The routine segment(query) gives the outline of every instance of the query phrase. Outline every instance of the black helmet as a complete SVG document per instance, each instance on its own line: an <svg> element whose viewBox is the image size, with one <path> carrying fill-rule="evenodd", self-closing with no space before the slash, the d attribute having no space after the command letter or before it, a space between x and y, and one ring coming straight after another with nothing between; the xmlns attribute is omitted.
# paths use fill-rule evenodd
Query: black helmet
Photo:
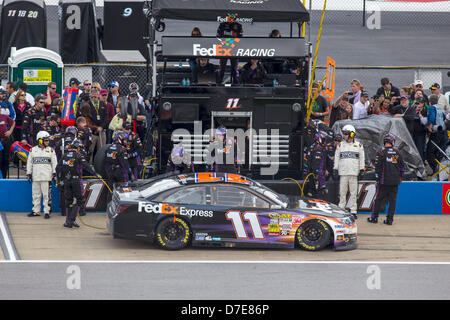
<svg viewBox="0 0 450 320"><path fill-rule="evenodd" d="M80 140L79 139L75 139L70 143L69 147L72 149L77 149L82 147L82 144Z"/></svg>

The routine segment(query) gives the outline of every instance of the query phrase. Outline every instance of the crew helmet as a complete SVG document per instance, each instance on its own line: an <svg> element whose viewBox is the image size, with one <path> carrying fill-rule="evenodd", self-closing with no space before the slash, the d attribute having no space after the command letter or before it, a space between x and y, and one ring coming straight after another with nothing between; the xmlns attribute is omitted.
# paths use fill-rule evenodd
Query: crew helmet
<svg viewBox="0 0 450 320"><path fill-rule="evenodd" d="M392 135L388 134L384 136L383 140L383 144L388 143L390 143L393 147L395 143L395 139Z"/></svg>
<svg viewBox="0 0 450 320"><path fill-rule="evenodd" d="M50 138L50 134L46 131L39 131L36 137L39 144L43 144L44 140L44 139L48 138L48 139Z"/></svg>
<svg viewBox="0 0 450 320"><path fill-rule="evenodd" d="M65 132L65 136L70 135L72 135L76 137L78 136L78 129L74 126L71 126L67 127L67 128Z"/></svg>
<svg viewBox="0 0 450 320"><path fill-rule="evenodd" d="M120 131L118 132L117 132L114 138L114 142L117 143L121 144L123 146L127 146L128 142L129 136L126 132Z"/></svg>
<svg viewBox="0 0 450 320"><path fill-rule="evenodd" d="M355 130L354 126L349 124L350 125L345 125L342 129L342 131L343 135L348 134L350 138L354 138L355 134L356 134L356 130Z"/></svg>

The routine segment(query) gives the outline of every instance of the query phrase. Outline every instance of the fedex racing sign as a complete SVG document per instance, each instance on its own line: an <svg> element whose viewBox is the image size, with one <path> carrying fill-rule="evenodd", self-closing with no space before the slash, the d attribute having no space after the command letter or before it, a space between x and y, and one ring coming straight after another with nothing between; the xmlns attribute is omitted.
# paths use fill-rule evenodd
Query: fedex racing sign
<svg viewBox="0 0 450 320"><path fill-rule="evenodd" d="M250 37L238 38L196 37L162 37L162 55L168 57L247 57L258 57L262 58L269 57L296 57L306 55L305 44L304 39L298 38L254 38Z"/></svg>
<svg viewBox="0 0 450 320"><path fill-rule="evenodd" d="M193 56L198 56L221 57L226 57L226 56L230 57L234 56L239 57L274 57L276 50L272 48L273 49L259 49L255 48L251 49L237 49L235 55L230 51L234 48L226 48L221 45L214 45L210 48L202 48L200 44L193 44Z"/></svg>

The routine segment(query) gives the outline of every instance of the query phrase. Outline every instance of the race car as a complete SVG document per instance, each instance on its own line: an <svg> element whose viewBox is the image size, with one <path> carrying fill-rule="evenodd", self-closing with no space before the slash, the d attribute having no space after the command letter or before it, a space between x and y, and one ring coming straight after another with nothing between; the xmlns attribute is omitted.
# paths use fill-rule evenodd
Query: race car
<svg viewBox="0 0 450 320"><path fill-rule="evenodd" d="M311 251L319 250L332 245L337 250L348 250L357 248L357 227L353 216L335 205L321 200L281 195L258 182L238 174L216 173L204 172L169 176L167 175L126 185L115 185L112 198L107 208L107 228L114 238L131 239L142 239L155 242L163 249L172 250L182 249L190 245L195 246L240 247L253 248L300 248Z"/></svg>

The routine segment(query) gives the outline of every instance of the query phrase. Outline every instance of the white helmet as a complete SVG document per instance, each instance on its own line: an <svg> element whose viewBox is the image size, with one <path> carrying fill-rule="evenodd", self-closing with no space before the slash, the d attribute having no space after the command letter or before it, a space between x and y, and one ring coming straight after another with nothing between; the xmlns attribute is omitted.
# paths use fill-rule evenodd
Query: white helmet
<svg viewBox="0 0 450 320"><path fill-rule="evenodd" d="M50 137L50 134L46 131L42 131L38 132L38 133L36 137L39 144L43 144L43 140Z"/></svg>
<svg viewBox="0 0 450 320"><path fill-rule="evenodd" d="M349 125L345 125L342 129L343 134L345 134L347 132L349 134L350 138L354 138L355 134L356 134L356 130L353 125L347 124Z"/></svg>

